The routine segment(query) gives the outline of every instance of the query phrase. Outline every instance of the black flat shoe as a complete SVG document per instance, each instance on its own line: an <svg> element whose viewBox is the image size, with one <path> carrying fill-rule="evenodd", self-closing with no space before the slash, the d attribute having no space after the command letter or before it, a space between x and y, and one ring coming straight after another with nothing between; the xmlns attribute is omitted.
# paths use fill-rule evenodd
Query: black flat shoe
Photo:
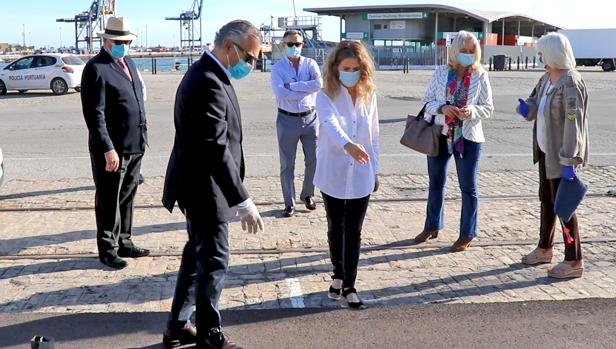
<svg viewBox="0 0 616 349"><path fill-rule="evenodd" d="M287 217L291 217L295 214L295 210L293 206L286 206L283 212L283 216L289 218Z"/></svg>
<svg viewBox="0 0 616 349"><path fill-rule="evenodd" d="M241 349L243 348L232 342L219 330L213 330L215 331L210 331L210 333L206 339L198 342L197 343L196 349Z"/></svg>
<svg viewBox="0 0 616 349"><path fill-rule="evenodd" d="M355 288L351 288L347 289L343 289L341 294L344 297L347 304L350 308L355 309L360 309L364 308L364 304L359 297ZM352 294L356 294L358 299L359 299L359 302L350 302L347 297Z"/></svg>
<svg viewBox="0 0 616 349"><path fill-rule="evenodd" d="M99 256L100 261L104 264L114 269L120 270L125 268L128 264L125 260L117 256L113 255L110 256L100 257Z"/></svg>
<svg viewBox="0 0 616 349"><path fill-rule="evenodd" d="M118 252L118 256L122 257L135 258L144 257L150 255L150 250L134 246L134 247L126 249L119 249Z"/></svg>
<svg viewBox="0 0 616 349"><path fill-rule="evenodd" d="M304 202L307 209L313 211L311 210L316 210L316 203L313 198L314 197L309 196L304 199Z"/></svg>
<svg viewBox="0 0 616 349"><path fill-rule="evenodd" d="M197 339L196 335L197 333L196 327L193 325L186 328L174 329L168 329L164 332L163 339L163 343L167 349L170 349L189 344L193 344L196 343Z"/></svg>
<svg viewBox="0 0 616 349"><path fill-rule="evenodd" d="M341 298L342 289L340 288L334 288L333 285L330 285L328 293L328 298L334 300L340 300Z"/></svg>

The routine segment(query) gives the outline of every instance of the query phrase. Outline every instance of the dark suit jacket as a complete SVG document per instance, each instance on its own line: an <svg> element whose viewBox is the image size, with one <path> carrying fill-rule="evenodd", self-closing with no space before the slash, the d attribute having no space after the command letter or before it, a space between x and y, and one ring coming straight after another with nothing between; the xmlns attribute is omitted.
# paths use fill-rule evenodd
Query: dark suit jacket
<svg viewBox="0 0 616 349"><path fill-rule="evenodd" d="M143 87L139 78L136 66L130 58L126 57L125 61L132 77L132 83L119 65L105 49L101 49L100 53L88 61L83 72L81 84L81 96L83 113L89 132L89 148L91 153L104 153L114 148L119 154L139 154L144 152L147 141L147 132L143 94Z"/></svg>
<svg viewBox="0 0 616 349"><path fill-rule="evenodd" d="M226 222L236 213L230 208L247 199L249 195L243 184L244 166L240 109L235 92L226 73L220 65L206 53L195 63L190 68L181 82L176 95L174 120L176 133L174 145L167 168L162 202L164 206L171 212L176 202L189 213L198 212L199 217L218 222Z"/></svg>

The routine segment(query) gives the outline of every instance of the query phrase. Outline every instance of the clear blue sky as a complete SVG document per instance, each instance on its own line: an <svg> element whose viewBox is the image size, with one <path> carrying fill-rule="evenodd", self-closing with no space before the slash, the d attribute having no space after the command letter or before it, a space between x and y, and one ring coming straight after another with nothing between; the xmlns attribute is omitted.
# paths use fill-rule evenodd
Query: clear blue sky
<svg viewBox="0 0 616 349"><path fill-rule="evenodd" d="M440 3L464 8L486 10L521 12L567 28L598 28L615 27L616 2L607 0L584 3L578 0L519 0L515 1L471 0L430 1L364 0L296 0L297 15L312 15L302 12L302 8L353 5L428 3ZM0 0L0 42L22 43L22 25L25 25L26 43L38 46L58 46L61 39L64 46L74 41L74 28L72 24L55 22L56 18L72 17L90 6L92 0ZM167 16L176 16L189 9L193 0L116 0L117 14L126 17L130 22L131 29L138 34L145 44L146 25L149 46L160 44L168 46L178 42L179 30L179 23L163 20ZM293 0L233 0L205 0L204 11L204 42L211 42L215 31L226 22L238 18L250 20L257 26L265 22L269 23L269 17L293 16ZM324 37L328 40L338 40L338 19L325 17L324 26Z"/></svg>

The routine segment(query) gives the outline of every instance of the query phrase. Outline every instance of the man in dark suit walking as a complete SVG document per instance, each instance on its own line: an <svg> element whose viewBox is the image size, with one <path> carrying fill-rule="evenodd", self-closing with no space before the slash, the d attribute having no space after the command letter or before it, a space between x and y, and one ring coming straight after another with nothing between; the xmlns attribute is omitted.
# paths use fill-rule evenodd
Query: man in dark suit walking
<svg viewBox="0 0 616 349"><path fill-rule="evenodd" d="M82 109L89 132L89 148L94 181L96 189L95 200L95 209L97 229L97 242L99 257L102 263L115 269L121 269L127 266L127 262L120 257L141 257L149 255L149 250L137 247L132 241L133 204L137 189L141 163L147 141L147 134L144 104L144 90L143 83L134 62L126 56L130 43L137 37L126 28L123 18L110 17L108 21L104 33L99 33L103 38L103 47L98 55L89 60L82 75L81 90Z"/></svg>
<svg viewBox="0 0 616 349"><path fill-rule="evenodd" d="M230 342L221 331L221 321L218 305L229 260L228 221L238 213L243 229L251 233L263 230L263 222L243 183L244 171L241 118L238 101L230 79L240 79L246 77L253 69L261 47L260 33L253 25L246 21L239 20L228 23L217 32L214 51L206 51L185 75L177 91L175 105L175 139L166 174L163 197L163 205L171 212L177 202L187 221L188 239L184 249L169 321L163 340L167 348L197 342L196 348L239 349L236 345ZM194 302L196 305L196 329L189 321ZM189 290L195 281L196 301L190 300Z"/></svg>

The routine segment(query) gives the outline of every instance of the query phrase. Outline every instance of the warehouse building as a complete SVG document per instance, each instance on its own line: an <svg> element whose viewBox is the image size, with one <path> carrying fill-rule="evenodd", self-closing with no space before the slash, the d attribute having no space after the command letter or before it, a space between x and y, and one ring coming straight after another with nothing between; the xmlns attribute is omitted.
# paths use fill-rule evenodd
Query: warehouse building
<svg viewBox="0 0 616 349"><path fill-rule="evenodd" d="M434 4L419 4L417 5L391 5L314 8L305 8L304 11L315 13L321 16L335 16L340 18L340 38L360 40L372 48L377 57L382 55L388 59L397 56L411 57L417 64L442 64L446 56L446 48L459 29L474 32L481 42L484 53L484 61L495 55L507 55L513 57L533 57L535 53L534 45L538 37L548 32L561 29L557 26L526 15L506 12L470 10L446 5Z"/></svg>

